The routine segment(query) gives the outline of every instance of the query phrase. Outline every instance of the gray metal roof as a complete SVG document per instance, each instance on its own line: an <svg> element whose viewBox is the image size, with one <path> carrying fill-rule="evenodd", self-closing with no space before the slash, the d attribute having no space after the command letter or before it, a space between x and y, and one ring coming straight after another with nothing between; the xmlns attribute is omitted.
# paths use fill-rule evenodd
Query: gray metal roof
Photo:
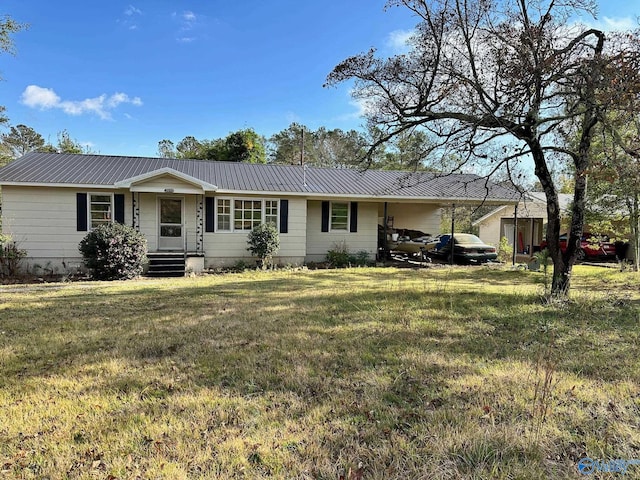
<svg viewBox="0 0 640 480"><path fill-rule="evenodd" d="M559 206L561 211L564 212L568 211L571 203L573 200L574 196L571 194L558 193L558 198ZM546 195L542 192L528 192L526 197L530 197L531 201L547 204Z"/></svg>
<svg viewBox="0 0 640 480"><path fill-rule="evenodd" d="M519 197L515 191L489 182L485 179L472 174L460 174L441 176L432 173L370 170L320 168L284 165L258 164L159 158L94 155L42 153L30 153L0 169L0 185L5 184L86 186L107 187L131 178L159 170L169 168L218 187L220 192L253 192L286 193L310 196L346 196L440 200L484 200L495 202L514 203Z"/></svg>

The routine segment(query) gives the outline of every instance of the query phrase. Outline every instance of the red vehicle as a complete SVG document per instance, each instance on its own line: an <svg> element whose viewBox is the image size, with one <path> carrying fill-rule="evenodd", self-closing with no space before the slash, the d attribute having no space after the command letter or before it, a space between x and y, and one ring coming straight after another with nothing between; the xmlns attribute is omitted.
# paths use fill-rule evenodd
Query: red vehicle
<svg viewBox="0 0 640 480"><path fill-rule="evenodd" d="M614 244L609 241L609 237L605 235L600 235L588 233L583 233L581 240L581 247L578 253L577 259L581 260L601 258L615 258L616 253ZM559 236L560 244L560 248L563 253L566 251L568 234L566 233ZM539 245L541 250L546 248L547 244L546 240Z"/></svg>

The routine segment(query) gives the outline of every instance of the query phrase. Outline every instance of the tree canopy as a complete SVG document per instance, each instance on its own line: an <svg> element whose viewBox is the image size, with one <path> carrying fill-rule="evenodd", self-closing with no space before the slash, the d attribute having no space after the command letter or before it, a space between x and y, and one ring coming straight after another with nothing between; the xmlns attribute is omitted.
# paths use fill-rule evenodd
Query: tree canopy
<svg viewBox="0 0 640 480"><path fill-rule="evenodd" d="M242 162L251 163L266 163L266 154L265 139L252 129L248 128L229 133L224 139L206 140L199 140L192 136L185 136L176 146L170 139L163 139L158 144L158 155L165 158L173 158L207 160Z"/></svg>
<svg viewBox="0 0 640 480"><path fill-rule="evenodd" d="M322 167L337 167L356 166L362 159L365 145L364 136L359 132L352 130L346 132L340 129L328 129L321 127L315 131L302 124L292 123L285 129L273 135L269 140L269 159L271 163L284 164L304 164Z"/></svg>
<svg viewBox="0 0 640 480"><path fill-rule="evenodd" d="M629 237L634 259L633 268L637 272L640 268L640 112L625 114L619 112L615 115L609 115L605 125L601 125L594 143L595 153L589 175L589 188L587 196L586 221L598 232L608 234L619 240Z"/></svg>
<svg viewBox="0 0 640 480"><path fill-rule="evenodd" d="M14 159L22 156L29 152L37 150L43 147L45 143L44 138L32 128L21 124L16 126L11 126L9 132L1 135L0 140L5 147L6 147L10 157Z"/></svg>
<svg viewBox="0 0 640 480"><path fill-rule="evenodd" d="M8 15L4 15L0 21L0 51L12 54L15 54L15 44L12 35L26 29L28 25L16 21Z"/></svg>
<svg viewBox="0 0 640 480"><path fill-rule="evenodd" d="M431 158L457 159L452 171L468 165L484 169L489 176L503 169L511 173L524 160L533 160L535 173L547 199L547 240L554 265L553 294L566 294L569 290L571 270L577 256L583 227L586 187L594 130L607 110L616 107L620 91L633 96L638 90L638 70L620 69L620 65L638 65L638 35L634 33L607 37L602 31L569 22L579 13L593 14L596 5L590 0L570 0L563 2L547 0L391 0L387 6L409 8L419 20L407 53L389 58L379 58L374 50L351 57L338 64L326 79L329 86L348 81L353 82L353 95L365 108L368 124L379 132L369 144L367 154L371 159L383 145L407 131L422 130L434 141L427 152ZM574 197L568 246L564 254L559 250L560 212L557 187L551 167L554 158L562 158L574 166ZM578 142L566 142L568 132L576 132Z"/></svg>
<svg viewBox="0 0 640 480"><path fill-rule="evenodd" d="M47 143L37 150L41 152L54 153L77 154L88 154L93 153L90 147L81 144L78 140L71 138L71 137L67 130L63 130L57 133L57 144Z"/></svg>
<svg viewBox="0 0 640 480"><path fill-rule="evenodd" d="M15 54L15 46L13 38L13 34L17 33L27 28L27 24L20 23L16 21L8 15L4 15L0 20L0 53L2 52L11 54ZM8 118L6 115L6 109L4 106L0 106L0 125L4 125L8 122ZM5 157L6 151L2 152L2 156ZM2 78L0 75L0 81Z"/></svg>

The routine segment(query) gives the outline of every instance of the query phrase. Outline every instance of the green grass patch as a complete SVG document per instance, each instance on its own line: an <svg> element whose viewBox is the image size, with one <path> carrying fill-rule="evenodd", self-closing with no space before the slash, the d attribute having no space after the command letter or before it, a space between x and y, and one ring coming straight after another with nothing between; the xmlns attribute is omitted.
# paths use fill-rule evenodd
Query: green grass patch
<svg viewBox="0 0 640 480"><path fill-rule="evenodd" d="M480 268L444 269L350 269L335 271L255 272L193 278L0 287L0 477L65 479L194 478L294 478L333 479L361 465L364 479L469 479L580 478L576 461L585 456L603 460L640 458L640 296L636 274L576 266L570 301L546 303L541 273ZM640 466L630 466L628 476L640 478Z"/></svg>

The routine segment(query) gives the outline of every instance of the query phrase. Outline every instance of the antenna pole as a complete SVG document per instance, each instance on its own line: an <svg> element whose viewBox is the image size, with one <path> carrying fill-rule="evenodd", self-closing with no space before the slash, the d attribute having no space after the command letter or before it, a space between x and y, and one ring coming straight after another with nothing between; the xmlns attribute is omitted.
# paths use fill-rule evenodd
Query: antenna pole
<svg viewBox="0 0 640 480"><path fill-rule="evenodd" d="M304 126L301 126L301 139L300 158L300 165L304 165Z"/></svg>

